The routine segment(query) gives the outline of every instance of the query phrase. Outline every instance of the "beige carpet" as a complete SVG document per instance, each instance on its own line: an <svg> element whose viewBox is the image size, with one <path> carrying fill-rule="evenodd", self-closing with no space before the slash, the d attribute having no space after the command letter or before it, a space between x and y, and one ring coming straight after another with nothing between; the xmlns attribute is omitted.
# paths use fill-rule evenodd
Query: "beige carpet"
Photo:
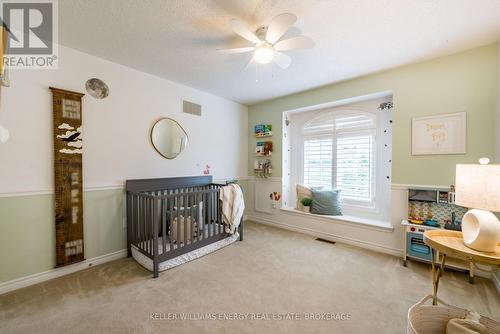
<svg viewBox="0 0 500 334"><path fill-rule="evenodd" d="M430 270L428 265L411 262L408 268L402 267L398 258L337 243L333 245L317 241L313 237L247 222L244 242L239 242L195 261L162 273L158 279L152 279L150 274L131 259L124 259L0 296L0 333L255 333L405 333L408 308L431 290ZM472 308L483 314L500 316L500 300L491 281L479 278L475 285L469 285L465 273L445 272L439 296L452 304ZM190 313L192 317L199 317L199 313L210 313L217 316L232 313L239 317L249 313L256 317L272 317L279 313L299 313L300 320L165 320L182 312ZM349 320L304 320L304 313L316 313L334 316L338 313L349 314ZM151 313L155 313L164 320L151 320Z"/></svg>

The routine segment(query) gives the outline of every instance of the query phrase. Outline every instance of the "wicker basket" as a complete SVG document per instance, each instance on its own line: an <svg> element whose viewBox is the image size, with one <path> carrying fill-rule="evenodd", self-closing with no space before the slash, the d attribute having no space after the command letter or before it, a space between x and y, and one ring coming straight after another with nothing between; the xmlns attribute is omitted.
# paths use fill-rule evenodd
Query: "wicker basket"
<svg viewBox="0 0 500 334"><path fill-rule="evenodd" d="M445 334L447 322L453 318L465 318L470 311L449 305L438 298L438 305L425 305L426 302L433 299L433 295L427 295L420 301L411 307L408 312L408 323L407 334ZM481 316L480 321L487 329L487 334L500 334L500 323L489 318Z"/></svg>

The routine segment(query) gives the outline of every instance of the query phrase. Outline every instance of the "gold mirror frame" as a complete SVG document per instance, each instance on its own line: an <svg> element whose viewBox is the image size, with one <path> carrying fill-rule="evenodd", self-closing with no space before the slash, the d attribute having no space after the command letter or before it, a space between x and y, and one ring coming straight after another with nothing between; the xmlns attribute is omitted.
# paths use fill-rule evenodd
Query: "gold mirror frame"
<svg viewBox="0 0 500 334"><path fill-rule="evenodd" d="M188 134L185 129L181 126L181 124L174 119L173 119L169 117L164 117L159 119L155 122L151 128L150 133L150 140L151 144L157 153L161 155L163 157L167 159L172 160L176 158L186 149L189 142L189 138ZM153 132L156 125L163 120L169 120L173 122L178 125L180 129L184 132L185 135L187 140L186 143L185 148L180 151L175 157L169 157L160 152L155 145L153 141Z"/></svg>

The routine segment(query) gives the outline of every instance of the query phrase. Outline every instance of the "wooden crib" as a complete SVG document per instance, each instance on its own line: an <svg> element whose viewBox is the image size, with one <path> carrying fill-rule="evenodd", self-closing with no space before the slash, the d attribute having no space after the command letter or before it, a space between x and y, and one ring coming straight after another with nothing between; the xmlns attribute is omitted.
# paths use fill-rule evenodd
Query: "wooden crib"
<svg viewBox="0 0 500 334"><path fill-rule="evenodd" d="M220 188L225 185L216 184L212 183L212 176L198 176L194 177L184 177L152 179L126 180L126 190L128 257L132 256L132 248L153 261L153 277L159 277L159 264L232 236L226 232L221 213L221 205L219 199ZM239 240L243 241L243 222L241 221L239 228Z"/></svg>

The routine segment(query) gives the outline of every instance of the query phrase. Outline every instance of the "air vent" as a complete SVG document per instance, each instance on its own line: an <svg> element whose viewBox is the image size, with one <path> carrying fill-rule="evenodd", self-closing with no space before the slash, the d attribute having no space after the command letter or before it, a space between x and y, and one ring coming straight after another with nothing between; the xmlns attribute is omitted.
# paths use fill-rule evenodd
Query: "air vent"
<svg viewBox="0 0 500 334"><path fill-rule="evenodd" d="M201 105L191 102L184 100L183 101L183 112L185 113L201 116Z"/></svg>
<svg viewBox="0 0 500 334"><path fill-rule="evenodd" d="M317 238L314 240L318 241L332 244L335 244L336 242L329 240L321 238Z"/></svg>

